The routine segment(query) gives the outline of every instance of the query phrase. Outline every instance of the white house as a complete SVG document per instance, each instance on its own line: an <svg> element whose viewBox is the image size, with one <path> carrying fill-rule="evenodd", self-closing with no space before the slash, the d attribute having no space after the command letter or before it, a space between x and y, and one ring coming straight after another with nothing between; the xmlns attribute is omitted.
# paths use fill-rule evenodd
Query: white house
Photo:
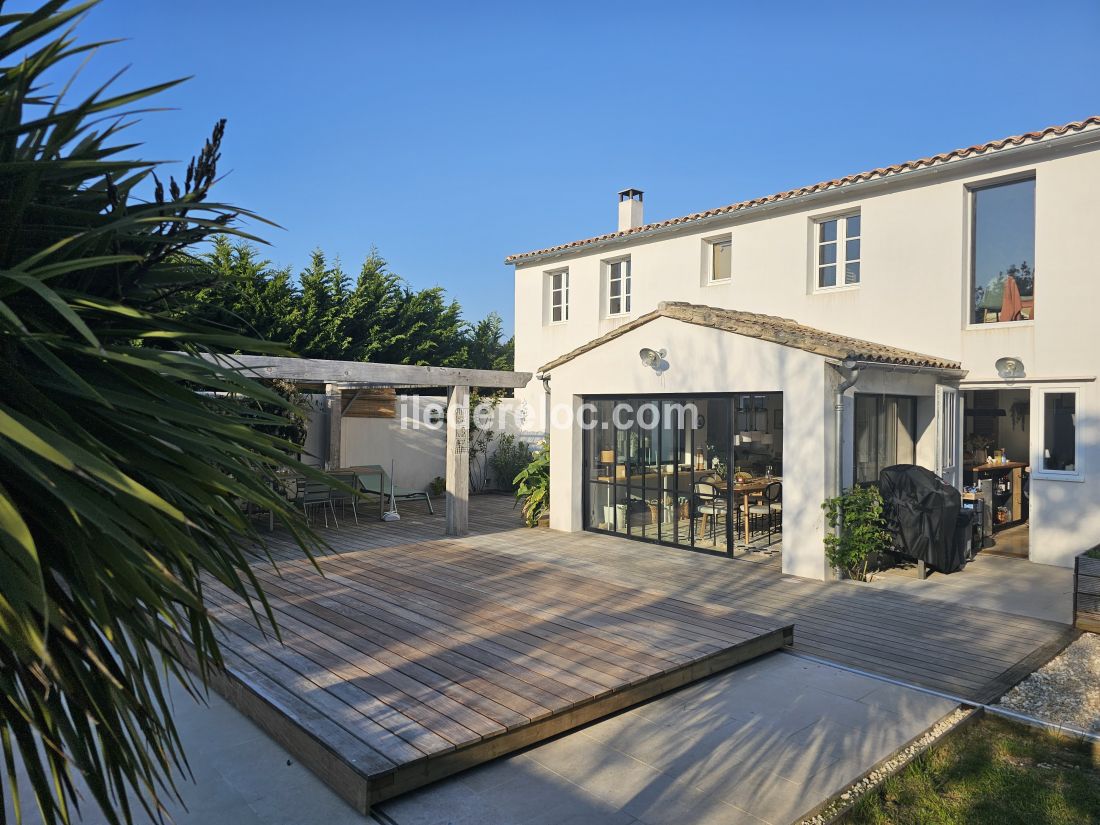
<svg viewBox="0 0 1100 825"><path fill-rule="evenodd" d="M997 547L1026 553L1033 562L1069 566L1075 554L1100 542L1100 449L1094 415L1100 410L1095 309L1100 306L1100 201L1100 117L1093 118L656 223L643 223L643 194L633 189L620 193L618 231L506 258L515 268L516 369L536 371L543 377L519 392L533 411L554 413L546 423L553 454L551 528L608 530L646 541L734 552L747 536L752 546L768 545L781 518L784 571L824 578L822 499L895 463L921 463L959 487L981 480ZM783 480L781 505L717 490L733 517L703 520L698 496L684 504L699 479L725 464L755 478L770 474ZM700 420L678 423L668 405L691 401ZM610 419L617 407L653 420L653 428ZM738 519L742 503L753 505L752 520ZM999 450L1007 464L990 463Z"/></svg>

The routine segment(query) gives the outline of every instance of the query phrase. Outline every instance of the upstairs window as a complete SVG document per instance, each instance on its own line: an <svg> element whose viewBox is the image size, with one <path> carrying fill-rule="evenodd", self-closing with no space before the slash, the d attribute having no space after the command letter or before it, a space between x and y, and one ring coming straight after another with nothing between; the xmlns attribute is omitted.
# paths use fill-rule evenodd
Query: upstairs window
<svg viewBox="0 0 1100 825"><path fill-rule="evenodd" d="M979 324L1029 320L1035 317L1035 180L1031 178L979 188L972 190L972 218L971 313L972 323Z"/></svg>
<svg viewBox="0 0 1100 825"><path fill-rule="evenodd" d="M551 323L559 323L569 320L569 273L566 269L553 272L547 274L549 281L550 308L549 319Z"/></svg>
<svg viewBox="0 0 1100 825"><path fill-rule="evenodd" d="M631 312L631 262L629 258L607 262L607 281L608 285L607 302L607 314L611 316L625 314Z"/></svg>
<svg viewBox="0 0 1100 825"><path fill-rule="evenodd" d="M826 289L841 286L851 286L860 284L861 232L861 215L857 213L816 222L816 289Z"/></svg>
<svg viewBox="0 0 1100 825"><path fill-rule="evenodd" d="M732 241L728 237L708 241L709 249L710 282L718 282L730 280L732 276Z"/></svg>

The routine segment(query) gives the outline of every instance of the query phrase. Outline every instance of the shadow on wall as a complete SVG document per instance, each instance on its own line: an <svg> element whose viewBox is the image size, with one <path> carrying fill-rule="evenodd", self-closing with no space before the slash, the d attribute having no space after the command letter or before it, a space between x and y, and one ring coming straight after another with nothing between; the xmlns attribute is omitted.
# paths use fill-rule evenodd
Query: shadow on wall
<svg viewBox="0 0 1100 825"><path fill-rule="evenodd" d="M1100 467L1100 442L1097 438L1096 421L1088 411L1078 412L1077 437L1079 441L1078 455L1082 457L1084 481L1068 481L1037 478L1033 475L1029 484L1030 507L1030 561L1072 567L1074 556L1100 544L1100 489L1093 477Z"/></svg>
<svg viewBox="0 0 1100 825"><path fill-rule="evenodd" d="M442 413L446 408L446 396L399 396L396 418L344 417L341 422L341 466L381 465L389 472L392 465L395 484L412 489L426 489L436 477L445 477L446 433ZM491 437L487 439L480 454L471 456L471 473L480 472L472 489L496 489L490 469L490 458L497 448L501 435L510 434L534 446L536 440L522 429L526 414L525 404L512 398L503 398L497 404L494 413ZM308 423L303 461L313 466L323 466L327 450L328 428L324 394L307 395L312 411ZM476 432L471 432L471 443L477 446ZM483 465L481 471L474 465Z"/></svg>

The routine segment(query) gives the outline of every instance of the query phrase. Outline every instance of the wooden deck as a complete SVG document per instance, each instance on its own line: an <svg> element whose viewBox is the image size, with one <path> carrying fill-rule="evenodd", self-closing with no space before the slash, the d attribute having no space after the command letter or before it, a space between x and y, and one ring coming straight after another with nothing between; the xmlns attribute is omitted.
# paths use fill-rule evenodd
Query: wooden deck
<svg viewBox="0 0 1100 825"><path fill-rule="evenodd" d="M395 795L555 735L791 643L792 626L729 608L687 602L647 590L591 580L545 560L525 559L444 539L363 549L363 543L391 525L373 522L328 533L337 552L317 559L323 574L286 544L279 545L278 573L262 562L254 568L276 616L283 643L264 633L234 595L209 582L212 613L221 623L228 668L214 686L360 811ZM441 533L441 518L419 523Z"/></svg>
<svg viewBox="0 0 1100 825"><path fill-rule="evenodd" d="M401 505L402 521L385 523L372 520L325 532L334 552L319 559L323 577L277 532L270 542L280 573L261 563L255 566L280 624L284 645L265 635L227 592L214 587L215 613L225 626L229 678L220 678L215 687L359 809L618 710L781 646L795 633L794 650L976 701L991 701L1063 647L1074 633L1068 625L961 606L848 583L816 582L781 575L775 557L754 563L588 533L568 535L524 528L508 497L484 496L471 498L471 536L444 540L442 515L429 516L418 504Z"/></svg>

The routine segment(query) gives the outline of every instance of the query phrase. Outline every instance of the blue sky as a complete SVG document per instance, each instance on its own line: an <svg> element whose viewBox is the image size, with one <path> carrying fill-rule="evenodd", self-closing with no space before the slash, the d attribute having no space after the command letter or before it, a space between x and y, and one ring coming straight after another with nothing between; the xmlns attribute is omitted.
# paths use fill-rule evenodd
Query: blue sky
<svg viewBox="0 0 1100 825"><path fill-rule="evenodd" d="M300 268L316 246L338 256L353 273L374 244L396 272L418 287L441 284L475 320L496 309L512 329L512 276L504 256L613 230L617 190L630 186L646 190L646 220L657 220L1100 113L1094 54L1100 27L1100 3L999 3L996 9L944 3L426 3L254 0L103 0L81 27L84 38L125 37L130 40L102 51L87 71L95 78L130 63L123 85L139 85L187 75L195 78L161 97L175 111L146 115L133 133L146 143L145 157L185 159L197 148L217 117L228 118L220 198L254 209L285 228L264 230L272 261Z"/></svg>

